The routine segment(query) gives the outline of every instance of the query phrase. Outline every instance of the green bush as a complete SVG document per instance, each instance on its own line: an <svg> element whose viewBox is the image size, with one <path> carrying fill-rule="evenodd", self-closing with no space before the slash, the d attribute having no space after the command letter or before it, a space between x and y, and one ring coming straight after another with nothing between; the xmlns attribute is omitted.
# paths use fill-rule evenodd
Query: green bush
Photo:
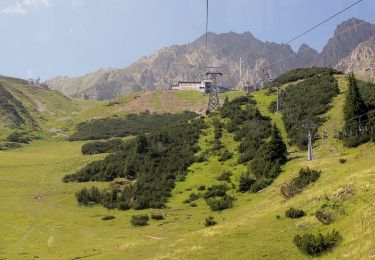
<svg viewBox="0 0 375 260"><path fill-rule="evenodd" d="M148 225L149 217L148 215L133 215L130 221L133 226L144 226Z"/></svg>
<svg viewBox="0 0 375 260"><path fill-rule="evenodd" d="M239 182L239 191L241 192L245 192L251 189L252 185L257 181L254 178L250 177L248 173L243 173L245 174L241 174Z"/></svg>
<svg viewBox="0 0 375 260"><path fill-rule="evenodd" d="M318 235L308 234L304 234L303 236L297 235L295 236L293 241L299 250L305 254L312 256L320 256L325 253L329 252L334 248L340 244L343 239L339 232L333 230L332 233L328 233L324 235L320 233Z"/></svg>
<svg viewBox="0 0 375 260"><path fill-rule="evenodd" d="M15 143L28 144L33 140L36 138L29 133L25 132L14 132L7 137L7 141Z"/></svg>
<svg viewBox="0 0 375 260"><path fill-rule="evenodd" d="M292 206L291 208L289 208L286 212L285 210L285 215L287 218L291 218L295 219L296 218L300 218L306 216L306 213L302 210L293 208Z"/></svg>
<svg viewBox="0 0 375 260"><path fill-rule="evenodd" d="M328 225L332 223L336 220L339 215L341 215L345 214L345 211L343 207L342 203L338 202L329 202L324 204L316 211L315 216L320 222L326 225Z"/></svg>
<svg viewBox="0 0 375 260"><path fill-rule="evenodd" d="M202 191L206 189L206 186L205 185L202 185L198 186L197 190L200 191Z"/></svg>
<svg viewBox="0 0 375 260"><path fill-rule="evenodd" d="M210 216L206 218L205 221L204 226L207 227L216 225L217 223L214 218L215 217Z"/></svg>
<svg viewBox="0 0 375 260"><path fill-rule="evenodd" d="M289 198L294 196L301 192L306 187L310 184L317 181L321 175L321 171L311 170L311 169L307 167L308 168L301 168L297 177L293 178L291 182L287 184L282 185L281 189L281 193L285 198Z"/></svg>
<svg viewBox="0 0 375 260"><path fill-rule="evenodd" d="M199 199L200 197L200 195L195 193L191 193L189 196L189 201L194 201Z"/></svg>
<svg viewBox="0 0 375 260"><path fill-rule="evenodd" d="M213 197L217 197L218 196L223 197L228 189L227 185L223 184L218 184L220 185L214 185L210 187L209 186L206 192L205 192L203 196L205 199Z"/></svg>
<svg viewBox="0 0 375 260"><path fill-rule="evenodd" d="M89 189L88 190L85 186L83 189L75 193L76 197L76 198L79 204L85 206L89 206L101 203L103 199L104 195L103 197L104 192L100 192L98 188L96 187L92 187Z"/></svg>
<svg viewBox="0 0 375 260"><path fill-rule="evenodd" d="M151 216L152 219L157 220L163 220L165 218L163 214L161 213L152 213Z"/></svg>
<svg viewBox="0 0 375 260"><path fill-rule="evenodd" d="M273 180L274 179L261 178L263 179L256 180L252 186L251 187L250 191L254 193L255 193L262 190L267 187L271 184L272 184Z"/></svg>
<svg viewBox="0 0 375 260"><path fill-rule="evenodd" d="M131 207L127 201L121 201L117 203L117 207L118 209L123 211L128 210L131 208Z"/></svg>
<svg viewBox="0 0 375 260"><path fill-rule="evenodd" d="M226 148L220 155L218 161L223 162L228 160L232 158L233 157L233 153L229 152Z"/></svg>
<svg viewBox="0 0 375 260"><path fill-rule="evenodd" d="M115 219L115 216L109 215L102 217L102 220L106 221Z"/></svg>
<svg viewBox="0 0 375 260"><path fill-rule="evenodd" d="M219 211L234 207L233 206L234 198L228 195L224 195L223 197L215 198L208 198L206 201L212 211Z"/></svg>
<svg viewBox="0 0 375 260"><path fill-rule="evenodd" d="M225 171L215 179L219 180L217 181L224 181L230 183L231 181L231 177L233 174L233 173L229 171Z"/></svg>
<svg viewBox="0 0 375 260"><path fill-rule="evenodd" d="M104 141L106 142L96 141L87 143L82 146L81 149L82 154L86 155L90 155L104 153L109 153L116 152L122 149L123 143L121 139L112 139L114 140Z"/></svg>
<svg viewBox="0 0 375 260"><path fill-rule="evenodd" d="M339 161L340 164L343 164L347 162L347 159L343 158L340 158Z"/></svg>
<svg viewBox="0 0 375 260"><path fill-rule="evenodd" d="M190 206L193 207L197 207L197 204L195 203L191 203Z"/></svg>

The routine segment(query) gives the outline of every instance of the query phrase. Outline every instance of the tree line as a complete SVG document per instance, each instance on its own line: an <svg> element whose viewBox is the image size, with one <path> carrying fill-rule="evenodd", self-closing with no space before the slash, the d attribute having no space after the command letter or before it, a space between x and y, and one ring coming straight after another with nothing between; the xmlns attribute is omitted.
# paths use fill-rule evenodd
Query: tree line
<svg viewBox="0 0 375 260"><path fill-rule="evenodd" d="M145 112L138 114L131 114L124 117L114 117L99 119L81 123L77 125L76 132L68 138L70 141L89 140L108 139L114 137L123 137L131 135L136 135L142 133L148 133L162 128L165 126L193 119L198 114L186 111L178 114L169 114L171 113L159 114Z"/></svg>

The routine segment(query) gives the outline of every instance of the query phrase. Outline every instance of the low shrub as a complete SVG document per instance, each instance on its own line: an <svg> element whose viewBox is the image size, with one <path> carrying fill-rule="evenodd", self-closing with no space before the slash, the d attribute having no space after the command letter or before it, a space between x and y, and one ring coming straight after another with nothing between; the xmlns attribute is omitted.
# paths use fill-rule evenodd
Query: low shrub
<svg viewBox="0 0 375 260"><path fill-rule="evenodd" d="M205 185L202 185L198 186L197 190L200 191L202 191L206 189L206 186Z"/></svg>
<svg viewBox="0 0 375 260"><path fill-rule="evenodd" d="M204 152L195 158L195 162L199 163L203 163L203 162L207 161L207 154L208 153Z"/></svg>
<svg viewBox="0 0 375 260"><path fill-rule="evenodd" d="M225 149L220 155L220 156L218 160L218 161L223 162L228 160L232 158L233 157L233 153L232 153Z"/></svg>
<svg viewBox="0 0 375 260"><path fill-rule="evenodd" d="M332 233L328 233L324 235L320 233L318 235L310 234L304 234L303 236L297 235L294 237L293 242L302 253L312 256L320 256L325 253L330 252L334 248L340 244L343 239L339 232L333 230Z"/></svg>
<svg viewBox="0 0 375 260"><path fill-rule="evenodd" d="M225 147L221 142L220 140L215 140L213 144L212 152L213 151L218 151L223 148Z"/></svg>
<svg viewBox="0 0 375 260"><path fill-rule="evenodd" d="M347 162L347 159L343 158L340 158L339 161L340 164L343 164Z"/></svg>
<svg viewBox="0 0 375 260"><path fill-rule="evenodd" d="M213 197L218 197L216 196L223 197L226 193L226 192L228 189L227 185L223 184L219 184L221 185L214 185L210 187L209 186L206 192L205 192L203 196L205 199Z"/></svg>
<svg viewBox="0 0 375 260"><path fill-rule="evenodd" d="M212 211L219 211L234 207L233 206L234 198L228 195L224 195L223 197L217 198L210 198L206 200L207 203Z"/></svg>
<svg viewBox="0 0 375 260"><path fill-rule="evenodd" d="M193 207L197 207L197 204L195 203L191 203L190 206Z"/></svg>
<svg viewBox="0 0 375 260"><path fill-rule="evenodd" d="M102 220L106 221L115 219L115 216L109 215L102 217Z"/></svg>
<svg viewBox="0 0 375 260"><path fill-rule="evenodd" d="M8 142L1 144L0 142L0 151L5 151L15 149L22 147L22 145L18 143Z"/></svg>
<svg viewBox="0 0 375 260"><path fill-rule="evenodd" d="M229 183L231 182L231 177L233 174L232 172L228 171L224 171L221 175L216 178L219 181L225 181Z"/></svg>
<svg viewBox="0 0 375 260"><path fill-rule="evenodd" d="M32 135L26 132L14 132L7 137L7 141L15 143L29 144L34 138Z"/></svg>
<svg viewBox="0 0 375 260"><path fill-rule="evenodd" d="M286 211L285 210L285 215L287 218L291 218L295 219L296 218L300 218L306 216L306 213L302 210L296 209L292 207L290 208Z"/></svg>
<svg viewBox="0 0 375 260"><path fill-rule="evenodd" d="M308 168L301 168L299 172L299 175L293 179L292 180L289 184L284 184L281 188L281 193L285 198L289 198L294 196L299 193L302 192L303 188L304 188L310 184L317 181L321 175L321 171L311 170L311 169L307 167Z"/></svg>
<svg viewBox="0 0 375 260"><path fill-rule="evenodd" d="M331 203L326 203L324 204L316 211L315 216L320 222L326 225L328 225L332 223L336 220L339 215L345 214L345 211L341 203L335 202Z"/></svg>
<svg viewBox="0 0 375 260"><path fill-rule="evenodd" d="M75 195L79 205L88 206L100 203L102 199L102 195L98 188L96 187L92 187L89 189L88 190L85 186L83 189L77 192L76 193Z"/></svg>
<svg viewBox="0 0 375 260"><path fill-rule="evenodd" d="M128 202L125 201L121 201L117 203L117 205L118 209L123 211L128 210L131 208L131 207Z"/></svg>
<svg viewBox="0 0 375 260"><path fill-rule="evenodd" d="M214 218L215 217L210 216L206 218L205 221L204 226L207 227L216 225L217 223Z"/></svg>
<svg viewBox="0 0 375 260"><path fill-rule="evenodd" d="M241 192L245 192L249 190L256 181L254 178L250 177L248 173L243 173L245 174L241 174L239 182L239 191Z"/></svg>
<svg viewBox="0 0 375 260"><path fill-rule="evenodd" d="M194 201L199 199L200 197L200 195L195 193L191 193L189 196L189 201Z"/></svg>
<svg viewBox="0 0 375 260"><path fill-rule="evenodd" d="M157 220L163 220L165 218L163 214L161 213L152 213L151 216L152 219Z"/></svg>
<svg viewBox="0 0 375 260"><path fill-rule="evenodd" d="M148 215L133 215L130 221L133 226L144 226L148 225L149 217Z"/></svg>
<svg viewBox="0 0 375 260"><path fill-rule="evenodd" d="M250 190L254 193L262 190L267 187L271 184L272 184L273 180L273 179L261 178L263 179L256 180L253 185L252 185Z"/></svg>
<svg viewBox="0 0 375 260"><path fill-rule="evenodd" d="M123 146L124 144L121 139L112 139L114 140L104 141L105 142L100 141L96 141L87 143L83 145L82 144L81 150L82 154L86 155L90 155L104 153L118 152Z"/></svg>

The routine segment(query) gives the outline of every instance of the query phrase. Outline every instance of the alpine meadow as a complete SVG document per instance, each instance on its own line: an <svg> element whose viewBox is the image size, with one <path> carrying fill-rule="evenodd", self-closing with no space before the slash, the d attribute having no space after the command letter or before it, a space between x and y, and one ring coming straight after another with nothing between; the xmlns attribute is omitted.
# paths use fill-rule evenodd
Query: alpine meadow
<svg viewBox="0 0 375 260"><path fill-rule="evenodd" d="M0 259L327 259L373 259L375 254L375 25L364 15L375 9L372 1L306 1L304 8L299 1L253 1L215 1L203 0L149 3L145 1L72 1L68 4L54 0L38 1L11 1L0 5L0 18L18 33L0 42L0 48L5 50L0 72L11 76L0 76ZM123 68L108 68L89 73L91 66L109 66L140 53L149 54ZM177 36L201 35L205 29L204 35L189 43L165 47L155 52L158 47L185 39ZM259 40L251 33L225 32L233 28L241 28L263 27L254 33L273 42ZM284 17L299 12L307 19L299 25ZM316 50L300 40L311 41L312 46L323 38L327 41ZM260 11L251 19L240 11L252 9ZM26 55L16 66L5 52L12 53L14 59ZM23 41L24 25L30 33L29 42ZM35 50L41 59L27 60ZM17 73L29 67L26 79ZM36 73L50 77L45 81L40 80ZM361 18L344 18L362 13ZM137 44L131 48L126 45L134 40ZM323 29L335 32L328 36Z"/></svg>

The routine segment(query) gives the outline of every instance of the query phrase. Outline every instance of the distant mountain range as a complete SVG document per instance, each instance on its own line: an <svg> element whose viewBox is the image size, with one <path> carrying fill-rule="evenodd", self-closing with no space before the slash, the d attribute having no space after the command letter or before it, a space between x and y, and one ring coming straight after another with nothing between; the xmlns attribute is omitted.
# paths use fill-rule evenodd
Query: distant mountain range
<svg viewBox="0 0 375 260"><path fill-rule="evenodd" d="M220 80L222 85L231 88L237 88L240 83L240 57L242 61L242 72L244 81L255 82L261 81L263 67L268 65L273 78L291 69L301 67L322 66L336 68L346 73L352 71L365 80L375 81L375 25L358 19L353 18L338 25L332 38L330 38L320 54L306 44L302 44L298 51L294 52L289 45L270 42L263 42L257 39L249 32L241 34L232 32L220 34L209 33L208 38L209 45L208 56L210 65L222 67L223 76ZM182 45L176 45L164 48L148 57L144 57L128 67L121 69L102 69L84 76L72 78L68 77L57 77L48 81L50 88L60 91L68 95L88 99L106 100L116 98L125 94L142 90L165 89L181 80L198 81L204 78L205 56L205 34L193 42Z"/></svg>

